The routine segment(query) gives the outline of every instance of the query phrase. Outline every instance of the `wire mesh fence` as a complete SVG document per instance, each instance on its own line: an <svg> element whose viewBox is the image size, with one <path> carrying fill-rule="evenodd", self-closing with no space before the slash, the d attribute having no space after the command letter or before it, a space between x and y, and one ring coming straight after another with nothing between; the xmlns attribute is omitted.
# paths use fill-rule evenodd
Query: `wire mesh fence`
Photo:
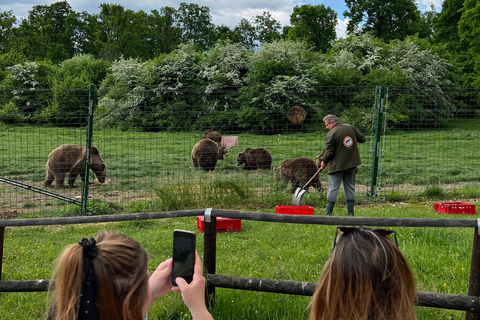
<svg viewBox="0 0 480 320"><path fill-rule="evenodd" d="M95 108L92 141L106 167L106 183L99 183L99 170L90 172L89 201L106 201L113 210L140 210L145 203L156 199L158 188L163 186L188 185L188 194L195 194L208 183L218 180L247 183L259 194L267 197L277 193L291 193L291 185L284 186L275 178L274 171L287 159L305 157L314 160L323 150L326 132L322 119L327 114L337 114L343 122L353 124L366 135L368 141L360 146L362 161L357 177L357 191L359 195L372 193L378 196L397 192L418 193L433 185L445 190L468 186L477 187L480 180L480 159L478 137L480 120L479 91L474 89L388 87L381 94L377 87L320 87L309 93L280 93L260 87L256 94L236 88L179 91L143 90L118 87L97 89L94 96L90 90L0 90L0 145L2 160L0 164L0 213L3 218L14 217L23 212L47 212L72 204L52 194L79 201L82 196L81 172L73 184L75 188L44 185L48 177L46 166L51 151L65 144L85 146L88 133L88 108L93 99ZM201 140L206 130L215 130L223 137L223 150L212 172L196 169L191 153L196 143ZM267 169L244 170L245 164L237 165L238 154L249 148L264 148L272 155L272 163ZM378 176L374 178L371 170L378 155ZM324 189L328 188L326 175L322 172L320 179ZM376 132L376 120L381 122L379 136ZM325 194L309 189L324 200ZM68 187L68 174L63 184ZM379 138L379 148L374 144Z"/></svg>

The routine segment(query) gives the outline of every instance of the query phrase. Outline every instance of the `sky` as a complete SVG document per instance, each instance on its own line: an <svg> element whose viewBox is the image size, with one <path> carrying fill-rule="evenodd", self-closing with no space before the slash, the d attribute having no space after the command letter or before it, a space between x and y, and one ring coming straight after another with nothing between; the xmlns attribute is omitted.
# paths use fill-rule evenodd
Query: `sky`
<svg viewBox="0 0 480 320"><path fill-rule="evenodd" d="M201 6L209 7L212 18L212 22L216 25L225 25L232 28L236 26L242 18L250 19L267 11L271 14L273 18L280 22L282 26L290 25L289 20L293 9L296 5L300 6L304 4L317 5L323 4L337 12L338 19L337 24L337 38L345 37L346 26L348 21L343 15L344 10L346 10L345 2L340 0L316 0L312 1L304 0L190 0L165 0L161 1L155 0L139 0L131 1L119 0L113 1L105 0L101 1L97 0L67 0L73 11L79 12L86 11L91 14L95 14L99 12L99 5L102 3L111 3L121 5L126 9L132 10L136 12L142 10L147 13L155 9L159 10L162 7L168 6L178 9L179 4L183 2L190 3L195 3ZM0 0L0 11L8 11L12 10L14 16L18 19L26 17L29 11L36 5L49 5L62 0L21 0L17 1L11 0ZM417 0L417 5L422 13L430 9L430 3L434 4L437 11L441 11L441 2L444 0Z"/></svg>

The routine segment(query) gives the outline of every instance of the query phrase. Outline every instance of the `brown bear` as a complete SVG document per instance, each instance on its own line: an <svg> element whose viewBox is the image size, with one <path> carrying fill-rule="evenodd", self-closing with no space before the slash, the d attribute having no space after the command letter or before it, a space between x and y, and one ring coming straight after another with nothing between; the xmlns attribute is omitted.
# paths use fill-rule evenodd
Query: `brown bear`
<svg viewBox="0 0 480 320"><path fill-rule="evenodd" d="M282 162L281 166L278 168L274 168L274 174L277 181L279 183L284 187L288 184L288 181L291 181L292 185L292 194L298 188L303 188L306 183L313 177L318 170L318 168L314 161L308 158L304 157L301 157L293 159L288 159ZM319 192L323 192L323 188L320 182L318 173L313 180L306 186L306 189L311 186L317 188Z"/></svg>
<svg viewBox="0 0 480 320"><path fill-rule="evenodd" d="M209 129L204 132L204 137L203 135L202 139L210 139L217 143L221 143L222 141L222 137L220 133L214 130Z"/></svg>
<svg viewBox="0 0 480 320"><path fill-rule="evenodd" d="M237 166L244 164L246 165L242 168L245 170L264 169L271 169L272 157L270 152L264 148L248 148L244 151L237 154Z"/></svg>
<svg viewBox="0 0 480 320"><path fill-rule="evenodd" d="M46 177L43 185L47 187L51 186L52 182L55 181L55 188L62 188L67 186L64 186L64 181L67 173L69 173L68 182L69 187L74 188L75 179L79 175L84 180L86 150L86 146L79 146L71 144L63 144L55 149L49 154L46 166ZM95 146L92 145L90 155L90 168L96 175L100 183L104 183L106 178L106 165Z"/></svg>
<svg viewBox="0 0 480 320"><path fill-rule="evenodd" d="M195 144L192 150L191 155L193 163L194 168L198 169L199 168L206 171L214 171L217 161L223 158L224 155L228 155L228 148L222 148L221 144L217 143L210 139L206 138L203 138Z"/></svg>

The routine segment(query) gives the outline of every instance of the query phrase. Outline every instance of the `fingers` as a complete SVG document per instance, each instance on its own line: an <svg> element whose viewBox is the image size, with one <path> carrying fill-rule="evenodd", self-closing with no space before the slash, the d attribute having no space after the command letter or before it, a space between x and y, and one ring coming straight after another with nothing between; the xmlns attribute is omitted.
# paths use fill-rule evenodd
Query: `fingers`
<svg viewBox="0 0 480 320"><path fill-rule="evenodd" d="M155 271L161 271L165 269L171 268L172 266L172 258L169 258L158 265Z"/></svg>
<svg viewBox="0 0 480 320"><path fill-rule="evenodd" d="M199 275L203 277L202 263L200 257L197 250L196 252L195 250L195 260L194 273L194 277L199 276Z"/></svg>
<svg viewBox="0 0 480 320"><path fill-rule="evenodd" d="M188 287L188 283L185 281L186 280L180 277L177 277L175 280L175 281L180 292L185 288Z"/></svg>

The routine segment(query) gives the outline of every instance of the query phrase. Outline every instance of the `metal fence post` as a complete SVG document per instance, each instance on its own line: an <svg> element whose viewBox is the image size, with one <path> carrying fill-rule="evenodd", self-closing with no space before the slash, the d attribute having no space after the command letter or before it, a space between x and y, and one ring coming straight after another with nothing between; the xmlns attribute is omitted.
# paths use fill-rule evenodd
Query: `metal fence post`
<svg viewBox="0 0 480 320"><path fill-rule="evenodd" d="M204 230L204 272L208 274L215 274L216 264L216 218L211 215L212 208L205 209ZM215 301L215 286L207 285L206 288L206 297L205 295L206 305L210 308L214 307ZM208 278L207 279L208 284Z"/></svg>
<svg viewBox="0 0 480 320"><path fill-rule="evenodd" d="M3 255L4 239L4 235L5 227L0 227L0 280L2 279L2 275L3 259Z"/></svg>
<svg viewBox="0 0 480 320"><path fill-rule="evenodd" d="M90 161L91 147L93 132L93 115L94 103L96 96L95 86L91 85L89 89L89 102L88 115L87 126L86 149L85 165L84 176L81 205L81 215L86 215L87 213L88 190L89 184L89 177Z"/></svg>
<svg viewBox="0 0 480 320"><path fill-rule="evenodd" d="M480 296L480 241L479 230L478 226L475 230L473 244L471 263L468 293L469 296ZM480 320L480 313L467 311L465 319L468 320ZM480 219L478 219L478 223L480 224Z"/></svg>
<svg viewBox="0 0 480 320"><path fill-rule="evenodd" d="M376 94L378 95L377 100L377 107L375 127L375 138L374 147L372 153L373 162L372 165L372 172L371 185L370 196L375 197L376 190L378 171L379 154L380 146L381 124L382 122L383 108L385 96L385 91L383 86L379 86Z"/></svg>

